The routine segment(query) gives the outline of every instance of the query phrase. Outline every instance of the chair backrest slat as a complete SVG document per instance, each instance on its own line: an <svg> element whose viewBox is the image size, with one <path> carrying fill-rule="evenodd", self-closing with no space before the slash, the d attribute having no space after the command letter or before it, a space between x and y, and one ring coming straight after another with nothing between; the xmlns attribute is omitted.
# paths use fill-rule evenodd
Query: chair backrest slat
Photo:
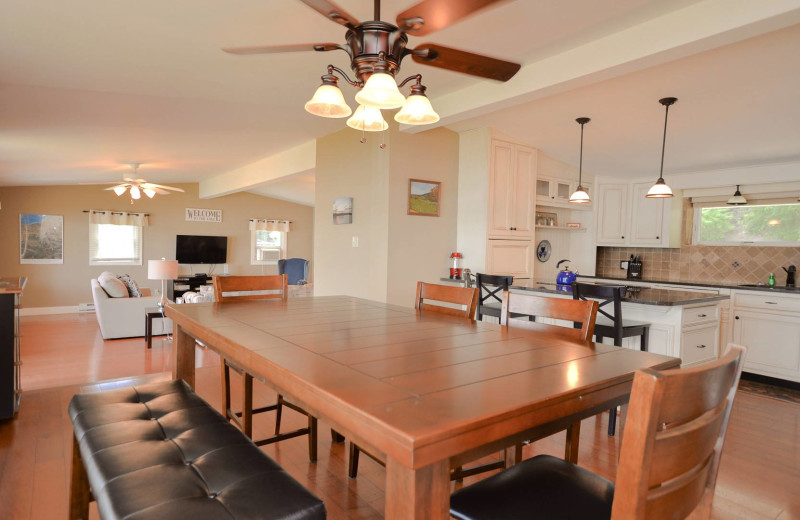
<svg viewBox="0 0 800 520"><path fill-rule="evenodd" d="M249 276L213 276L214 297L216 302L223 302L247 300L279 299L286 300L288 295L287 287L288 279L287 275ZM281 291L279 292L264 293L264 291ZM248 294L228 294L230 293L250 293Z"/></svg>
<svg viewBox="0 0 800 520"><path fill-rule="evenodd" d="M419 282L418 281L415 301L414 305L415 309L425 312L428 311L474 319L475 314L478 303L479 293L478 288L470 288L454 286L449 286ZM454 304L460 306L457 308L425 303L426 300Z"/></svg>
<svg viewBox="0 0 800 520"><path fill-rule="evenodd" d="M482 306L487 305L498 306L501 302L502 292L507 291L513 282L513 276L507 275L492 275L480 273L476 273L476 286L479 291L479 302L476 314L476 319L481 321L482 315Z"/></svg>
<svg viewBox="0 0 800 520"><path fill-rule="evenodd" d="M615 344L621 345L622 335L622 313L621 300L626 295L626 290L625 286L617 285L602 285L576 282L572 284L572 290L573 298L582 300L595 299L600 300L598 307L598 312L613 322L615 334Z"/></svg>
<svg viewBox="0 0 800 520"><path fill-rule="evenodd" d="M691 512L697 518L709 518L724 439L736 390L744 361L745 347L730 344L724 355L717 360L693 368L663 371L645 370L637 372L634 379L625 434L623 439L612 512L612 520L637 519L683 518Z"/></svg>
<svg viewBox="0 0 800 520"><path fill-rule="evenodd" d="M542 325L520 319L511 319L511 314L520 314L569 321L581 325L580 329L556 326L552 327L554 333L582 340L590 340L594 333L597 305L596 301L575 300L517 293L504 291L500 321L501 325L542 330Z"/></svg>

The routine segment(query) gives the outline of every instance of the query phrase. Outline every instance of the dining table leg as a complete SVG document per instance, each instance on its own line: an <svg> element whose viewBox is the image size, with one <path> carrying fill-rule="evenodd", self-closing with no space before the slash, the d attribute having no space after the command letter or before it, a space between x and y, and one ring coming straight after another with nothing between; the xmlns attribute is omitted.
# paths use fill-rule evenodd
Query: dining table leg
<svg viewBox="0 0 800 520"><path fill-rule="evenodd" d="M176 324L176 330L174 334L173 349L173 379L183 379L190 387L194 388L195 384L195 339L190 335L180 326Z"/></svg>
<svg viewBox="0 0 800 520"><path fill-rule="evenodd" d="M445 460L437 462L432 465L417 469L411 469L390 458L387 461L386 503L385 518L396 520L428 519L433 520L444 520L449 519L449 498L450 492L449 461Z"/></svg>

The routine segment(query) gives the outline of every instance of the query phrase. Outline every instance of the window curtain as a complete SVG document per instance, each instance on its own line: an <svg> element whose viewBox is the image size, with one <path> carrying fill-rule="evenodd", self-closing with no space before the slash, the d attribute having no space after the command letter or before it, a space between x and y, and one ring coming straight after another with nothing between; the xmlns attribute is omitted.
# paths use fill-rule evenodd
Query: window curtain
<svg viewBox="0 0 800 520"><path fill-rule="evenodd" d="M101 224L130 225L144 227L149 227L149 218L147 214L141 213L133 213L103 210L89 210L89 220L91 224Z"/></svg>
<svg viewBox="0 0 800 520"><path fill-rule="evenodd" d="M291 221L267 219L250 219L249 224L249 230L264 231L272 231L289 232Z"/></svg>

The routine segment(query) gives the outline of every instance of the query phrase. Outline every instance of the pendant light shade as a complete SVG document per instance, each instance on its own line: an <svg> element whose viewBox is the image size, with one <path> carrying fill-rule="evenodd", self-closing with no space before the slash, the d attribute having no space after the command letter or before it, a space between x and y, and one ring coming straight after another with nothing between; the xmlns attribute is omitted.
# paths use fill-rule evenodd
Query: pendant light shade
<svg viewBox="0 0 800 520"><path fill-rule="evenodd" d="M348 119L346 125L357 130L371 132L383 131L388 128L388 124L384 119L379 109L362 105L359 105L352 117Z"/></svg>
<svg viewBox="0 0 800 520"><path fill-rule="evenodd" d="M156 193L153 189L147 188L143 188L142 190L147 197L152 199Z"/></svg>
<svg viewBox="0 0 800 520"><path fill-rule="evenodd" d="M431 124L437 122L440 118L438 114L434 111L430 102L425 94L426 87L422 86L419 82L411 87L411 93L400 111L395 116L396 121L403 124L416 125Z"/></svg>
<svg viewBox="0 0 800 520"><path fill-rule="evenodd" d="M731 196L727 202L727 204L732 205L745 205L748 203L745 197L741 194L740 189L740 185L736 185L736 190L733 196Z"/></svg>
<svg viewBox="0 0 800 520"><path fill-rule="evenodd" d="M677 102L677 98L671 97L659 99L659 101L665 108L665 118L664 131L662 143L662 151L660 173L659 177L654 185L650 189L646 195L647 198L669 198L674 196L672 190L666 183L663 178L663 168L666 137L668 116L669 107Z"/></svg>
<svg viewBox="0 0 800 520"><path fill-rule="evenodd" d="M394 78L386 72L374 72L367 80L362 90L356 94L355 99L359 104L380 109L393 109L401 107L405 103L405 98L399 90Z"/></svg>
<svg viewBox="0 0 800 520"><path fill-rule="evenodd" d="M321 117L334 118L343 118L351 115L352 110L346 103L342 93L338 86L338 78L331 74L327 74L322 77L323 82L317 89L312 97L305 105L305 110L310 113Z"/></svg>
<svg viewBox="0 0 800 520"><path fill-rule="evenodd" d="M580 117L575 120L581 125L581 131L579 169L579 180L577 189L570 196L568 202L576 204L583 204L591 202L591 200L588 194L582 184L582 160L583 138L584 125L590 121L590 118L586 117Z"/></svg>

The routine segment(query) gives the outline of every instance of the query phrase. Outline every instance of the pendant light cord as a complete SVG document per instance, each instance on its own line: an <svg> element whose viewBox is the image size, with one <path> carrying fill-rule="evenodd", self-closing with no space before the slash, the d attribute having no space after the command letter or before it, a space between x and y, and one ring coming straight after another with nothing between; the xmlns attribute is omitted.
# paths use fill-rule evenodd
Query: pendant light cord
<svg viewBox="0 0 800 520"><path fill-rule="evenodd" d="M660 173L659 178L663 183L663 168L665 152L665 146L667 131L668 112L670 106L668 103L666 106L665 116L664 131L662 142L662 151Z"/></svg>
<svg viewBox="0 0 800 520"><path fill-rule="evenodd" d="M582 159L583 141L584 127L585 123L581 123L581 137L580 148L579 171L579 182L578 187L581 188L582 186Z"/></svg>

